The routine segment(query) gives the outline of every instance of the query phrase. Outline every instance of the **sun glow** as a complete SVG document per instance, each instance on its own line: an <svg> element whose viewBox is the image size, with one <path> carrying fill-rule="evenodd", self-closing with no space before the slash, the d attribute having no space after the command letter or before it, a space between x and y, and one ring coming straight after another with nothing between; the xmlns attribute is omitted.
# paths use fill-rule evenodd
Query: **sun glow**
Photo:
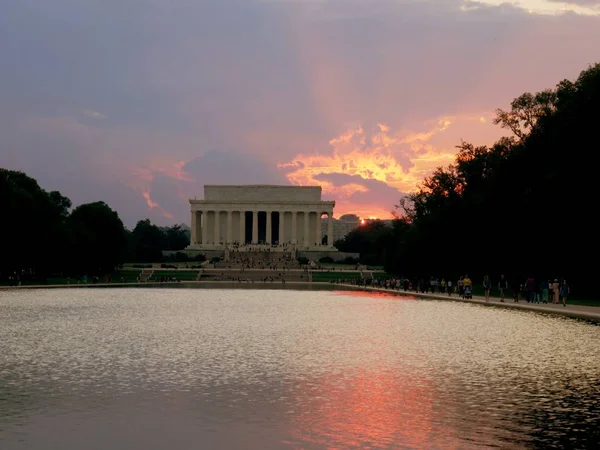
<svg viewBox="0 0 600 450"><path fill-rule="evenodd" d="M424 177L441 165L446 165L453 161L455 151L451 145L449 149L441 149L433 145L431 140L443 133L452 125L454 117L443 117L428 124L422 124L418 130L401 129L393 130L386 124L378 124L372 129L358 126L347 130L336 137L329 140L330 153L299 153L292 160L278 164L279 168L285 171L288 179L293 185L322 185L324 196L336 199L336 210L339 214L354 213L366 218L390 217L393 204L401 197L401 193L413 192ZM353 179L335 179L336 175L349 176ZM365 202L367 194L373 201ZM362 202L357 201L358 196L362 198ZM381 198L385 193L388 198ZM384 202L387 208L381 207Z"/></svg>

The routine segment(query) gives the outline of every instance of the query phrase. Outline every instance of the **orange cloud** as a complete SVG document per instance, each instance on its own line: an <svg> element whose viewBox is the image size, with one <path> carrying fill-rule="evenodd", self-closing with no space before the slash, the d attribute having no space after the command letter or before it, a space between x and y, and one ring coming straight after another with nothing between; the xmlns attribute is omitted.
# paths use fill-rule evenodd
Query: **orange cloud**
<svg viewBox="0 0 600 450"><path fill-rule="evenodd" d="M358 193L364 193L371 190L365 184L361 184L360 180L375 180L399 191L396 200L390 200L389 190L386 201L398 202L401 193L414 192L425 177L429 176L437 167L450 165L453 161L456 153L455 146L463 136L474 135L486 143L496 138L499 131L491 126L488 113L482 114L477 114L449 117L443 117L411 129L393 129L388 124L379 123L371 130L358 126L350 128L329 141L330 153L299 153L290 161L278 164L279 168L286 171L288 180L294 185L321 185L325 196L337 200L336 214L355 213L362 217L390 218L394 204L380 202L383 196L373 191L373 201L369 204L352 202ZM352 176L347 182L334 183L331 178L325 175L342 174Z"/></svg>
<svg viewBox="0 0 600 450"><path fill-rule="evenodd" d="M174 220L174 216L170 213L166 211L157 203L152 200L150 195L150 191L148 190L144 190L143 192L142 190L142 195L146 201L147 204L150 210L155 209L159 211L161 215L168 219L173 220Z"/></svg>
<svg viewBox="0 0 600 450"><path fill-rule="evenodd" d="M358 192L364 192L369 189L359 183L352 183L340 185L317 177L324 174L343 174L361 177L366 180L377 180L402 192L414 191L425 175L441 165L446 165L453 161L455 151L453 147L439 149L433 146L430 142L433 137L443 133L453 124L453 118L445 117L438 120L427 129L415 131L411 130L393 130L387 124L379 124L372 130L366 130L361 126L349 129L329 141L331 154L315 154L301 153L295 156L292 161L280 164L279 168L287 170L287 178L294 185L309 185L320 184L326 196L335 198L338 202L336 209L338 214L354 212L364 217L390 217L393 205L369 205L368 210L349 203L350 197Z"/></svg>

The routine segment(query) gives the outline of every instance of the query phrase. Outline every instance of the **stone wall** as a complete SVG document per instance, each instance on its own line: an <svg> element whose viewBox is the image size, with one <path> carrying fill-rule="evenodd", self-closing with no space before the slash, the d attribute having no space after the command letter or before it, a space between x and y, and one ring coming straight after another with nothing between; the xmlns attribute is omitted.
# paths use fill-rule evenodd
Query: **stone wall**
<svg viewBox="0 0 600 450"><path fill-rule="evenodd" d="M211 201L229 203L238 201L249 202L253 201L264 202L317 202L321 201L321 186L306 186L302 187L294 186L260 185L204 185L204 200Z"/></svg>
<svg viewBox="0 0 600 450"><path fill-rule="evenodd" d="M331 257L334 261L339 262L343 261L345 258L350 257L357 259L359 258L359 253L340 252L335 250L331 251L324 250L310 251L309 250L303 251L297 251L298 257L304 257L312 261L318 262L319 259L327 256ZM162 252L164 256L169 256L179 252L184 253L189 257L192 258L199 254L205 255L206 259L209 260L214 257L225 257L225 250L187 250L175 251L164 251Z"/></svg>
<svg viewBox="0 0 600 450"><path fill-rule="evenodd" d="M224 257L225 253L225 250L202 250L184 249L186 250L172 251L162 251L163 256L167 257L173 255L177 253L182 253L186 254L189 258L193 258L199 254L205 255L206 259L209 260L214 257Z"/></svg>

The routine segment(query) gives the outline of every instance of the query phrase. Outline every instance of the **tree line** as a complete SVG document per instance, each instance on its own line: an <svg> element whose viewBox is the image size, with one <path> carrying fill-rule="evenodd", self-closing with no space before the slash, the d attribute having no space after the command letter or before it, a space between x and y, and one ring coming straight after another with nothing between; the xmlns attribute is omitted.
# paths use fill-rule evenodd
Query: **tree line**
<svg viewBox="0 0 600 450"><path fill-rule="evenodd" d="M565 277L578 294L598 296L594 258L598 255L599 241L594 209L598 206L598 169L594 158L600 149L600 64L596 64L583 71L575 81L563 80L554 88L535 93L525 93L512 101L509 110L497 109L494 123L510 133L490 146L477 146L465 141L460 141L454 164L438 169L423 181L416 192L401 199L395 209L396 219L391 227L375 223L356 229L337 245L340 250L360 252L363 262L384 264L387 271L399 275L453 277L468 273L477 280L488 274L496 281L501 273L518 281L532 275L538 280Z"/></svg>
<svg viewBox="0 0 600 450"><path fill-rule="evenodd" d="M157 262L163 260L162 250L182 250L189 244L189 231L180 225L168 227L159 227L151 223L149 219L139 221L132 230L126 229L117 212L101 201L83 204L73 209L70 199L55 191L48 192L39 186L38 182L24 173L0 168L0 205L2 216L0 223L0 235L2 239L2 257L0 261L0 282L16 273L25 278L42 279L52 275L79 276L86 274L99 275L111 273L125 262Z"/></svg>

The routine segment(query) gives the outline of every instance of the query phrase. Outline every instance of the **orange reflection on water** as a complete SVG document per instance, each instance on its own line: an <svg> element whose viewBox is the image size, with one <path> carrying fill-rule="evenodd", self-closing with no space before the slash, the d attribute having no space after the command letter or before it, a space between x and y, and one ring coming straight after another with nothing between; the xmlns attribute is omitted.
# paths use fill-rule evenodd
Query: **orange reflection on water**
<svg viewBox="0 0 600 450"><path fill-rule="evenodd" d="M435 390L430 380L415 378L410 374L397 374L383 371L364 370L354 373L340 373L301 383L297 388L295 402L301 410L294 415L291 434L296 442L301 442L305 445L334 449L357 448L382 448L398 447L455 449L459 447L459 443L450 430L443 427L439 422L434 424L435 416L434 406Z"/></svg>

